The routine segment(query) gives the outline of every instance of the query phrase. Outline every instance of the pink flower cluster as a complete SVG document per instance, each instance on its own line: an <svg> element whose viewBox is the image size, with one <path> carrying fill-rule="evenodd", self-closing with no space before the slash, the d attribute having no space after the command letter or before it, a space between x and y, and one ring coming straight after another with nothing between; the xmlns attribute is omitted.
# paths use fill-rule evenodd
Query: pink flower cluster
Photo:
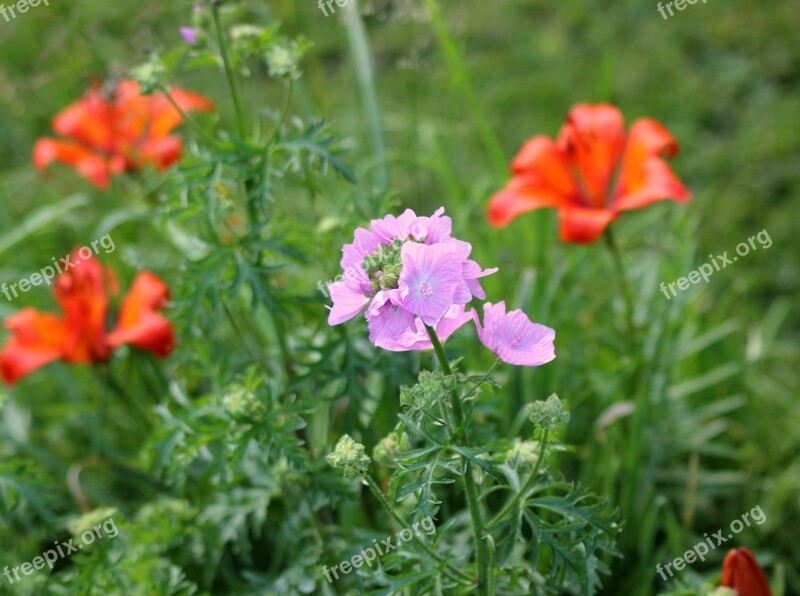
<svg viewBox="0 0 800 596"><path fill-rule="evenodd" d="M474 310L466 311L464 306L474 298L486 299L478 279L496 272L497 268L483 270L478 263L468 258L472 250L471 244L452 237L452 221L440 207L431 217L418 216L410 208L397 218L391 215L371 222L370 229L357 228L353 243L343 246L341 265L344 271L343 279L328 285L333 304L328 321L331 326L351 320L365 308L371 341L377 346L392 351L425 350L433 348L426 326L432 327L441 341L445 341L453 332L471 320L476 323L480 340L501 359L512 364L534 366L546 363L555 357L553 343L555 333L552 329L532 323L520 309L506 314L504 303L484 304L484 326Z"/></svg>

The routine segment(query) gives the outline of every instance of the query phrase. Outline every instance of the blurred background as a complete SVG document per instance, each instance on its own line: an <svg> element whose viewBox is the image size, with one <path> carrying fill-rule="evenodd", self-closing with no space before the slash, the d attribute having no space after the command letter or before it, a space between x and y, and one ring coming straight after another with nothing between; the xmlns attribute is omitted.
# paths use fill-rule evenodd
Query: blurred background
<svg viewBox="0 0 800 596"><path fill-rule="evenodd" d="M513 433L519 404L557 392L574 414L566 439L579 447L563 459L564 475L608 495L622 510L626 528L606 594L655 593L666 589L654 566L680 555L700 539L759 505L767 520L742 532L734 546L748 546L789 594L800 594L800 459L798 264L800 201L800 44L796 43L800 14L794 1L711 0L690 5L665 21L652 0L441 2L438 14L423 0L375 0L349 4L327 17L313 0L246 2L246 13L259 25L282 21L284 32L312 42L295 89L294 115L322 115L349 141L345 160L359 182L354 186L336 181L313 199L298 191L277 198L275 218L304 225L317 259L286 282L311 295L317 282L336 275L340 248L355 223L384 215L369 208L379 196L426 214L443 205L454 220L456 234L472 242L477 261L502 270L484 283L489 298L501 296L558 331L556 362L540 371L507 371L506 403L486 403L486 417L504 417ZM67 168L56 166L47 181L33 170L30 154L35 138L51 135L49 118L81 95L94 78L121 77L149 51L179 44L178 28L190 18L191 2L106 3L78 1L35 7L0 27L0 281L15 281L111 229L118 249L105 262L173 271L175 260L168 243L128 214L115 221L121 210L146 210L156 177L117 180L112 193L97 192ZM628 125L641 115L656 118L677 137L682 151L670 164L695 195L688 205L667 202L624 215L613 225L636 295L636 315L651 376L644 390L651 406L633 461L627 451L625 404L635 399L620 383L632 356L624 338L623 309L611 259L602 245L569 246L558 242L555 212L543 211L523 216L502 231L489 228L485 216L488 197L506 182L508 162L526 139L536 134L556 135L572 104L609 101L624 111ZM57 365L12 391L0 388L0 462L28 462L21 473L58 494L65 468L53 455L94 439L63 421L86 404L79 398L82 374ZM765 229L774 244L757 250L668 302L657 289ZM256 75L245 87L246 104L279 106L285 90ZM217 100L225 119L231 116L217 77L193 74L178 83ZM38 287L12 303L0 296L0 318L28 305L53 311L51 293ZM37 541L37 530L0 519L0 551L23 551L19 534ZM683 573L705 578L718 571L724 548ZM0 474L0 501L8 500L18 476ZM389 414L374 423L375 438L391 428ZM469 356L469 343L453 343L453 350ZM476 351L472 362L491 361Z"/></svg>

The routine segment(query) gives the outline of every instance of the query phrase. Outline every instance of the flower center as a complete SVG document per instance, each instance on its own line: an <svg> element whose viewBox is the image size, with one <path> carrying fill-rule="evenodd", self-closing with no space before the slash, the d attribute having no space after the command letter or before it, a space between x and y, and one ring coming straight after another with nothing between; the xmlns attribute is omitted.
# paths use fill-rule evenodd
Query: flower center
<svg viewBox="0 0 800 596"><path fill-rule="evenodd" d="M510 348L513 350L517 350L519 347L521 343L522 339L519 335L514 335L510 343Z"/></svg>
<svg viewBox="0 0 800 596"><path fill-rule="evenodd" d="M428 282L423 282L420 287L420 292L423 297L427 298L431 298L434 294L433 289Z"/></svg>
<svg viewBox="0 0 800 596"><path fill-rule="evenodd" d="M382 244L371 254L366 256L363 261L364 268L368 275L371 282L371 286L374 291L394 289L398 287L398 282L402 266L401 255L401 250L403 242L401 239L395 239L390 246Z"/></svg>

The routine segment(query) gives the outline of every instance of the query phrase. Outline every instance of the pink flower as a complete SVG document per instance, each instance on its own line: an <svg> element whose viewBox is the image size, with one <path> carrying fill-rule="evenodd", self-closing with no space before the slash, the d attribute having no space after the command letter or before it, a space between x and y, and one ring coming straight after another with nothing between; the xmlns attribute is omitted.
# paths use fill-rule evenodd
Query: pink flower
<svg viewBox="0 0 800 596"><path fill-rule="evenodd" d="M329 325L337 325L353 318L366 307L371 341L380 347L391 350L427 349L431 347L423 325L437 326L445 317L458 319L460 326L471 317L457 317L464 314L463 306L474 297L486 297L477 279L498 271L496 269L482 270L476 262L468 259L472 249L470 244L451 237L452 221L440 207L431 217L419 217L410 208L397 217L391 215L371 222L370 229L359 228L355 231L353 243L343 246L341 264L344 273L328 287L333 302L328 319Z"/></svg>
<svg viewBox="0 0 800 596"><path fill-rule="evenodd" d="M197 45L197 29L189 27L180 27L180 34L184 41L190 45Z"/></svg>
<svg viewBox="0 0 800 596"><path fill-rule="evenodd" d="M477 313L473 315L481 342L505 362L516 365L537 366L549 362L555 358L554 345L555 331L545 326L532 323L525 313L519 309L506 313L505 301L494 304L484 303L484 324L482 328Z"/></svg>

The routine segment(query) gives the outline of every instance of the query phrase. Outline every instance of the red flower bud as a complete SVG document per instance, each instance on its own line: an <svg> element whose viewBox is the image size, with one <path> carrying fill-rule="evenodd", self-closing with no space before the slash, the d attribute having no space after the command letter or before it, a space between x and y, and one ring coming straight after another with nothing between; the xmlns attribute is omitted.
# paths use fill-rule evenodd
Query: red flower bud
<svg viewBox="0 0 800 596"><path fill-rule="evenodd" d="M771 596L771 591L764 573L752 553L747 548L739 548L729 551L725 558L723 565L721 585L735 589L739 596Z"/></svg>

